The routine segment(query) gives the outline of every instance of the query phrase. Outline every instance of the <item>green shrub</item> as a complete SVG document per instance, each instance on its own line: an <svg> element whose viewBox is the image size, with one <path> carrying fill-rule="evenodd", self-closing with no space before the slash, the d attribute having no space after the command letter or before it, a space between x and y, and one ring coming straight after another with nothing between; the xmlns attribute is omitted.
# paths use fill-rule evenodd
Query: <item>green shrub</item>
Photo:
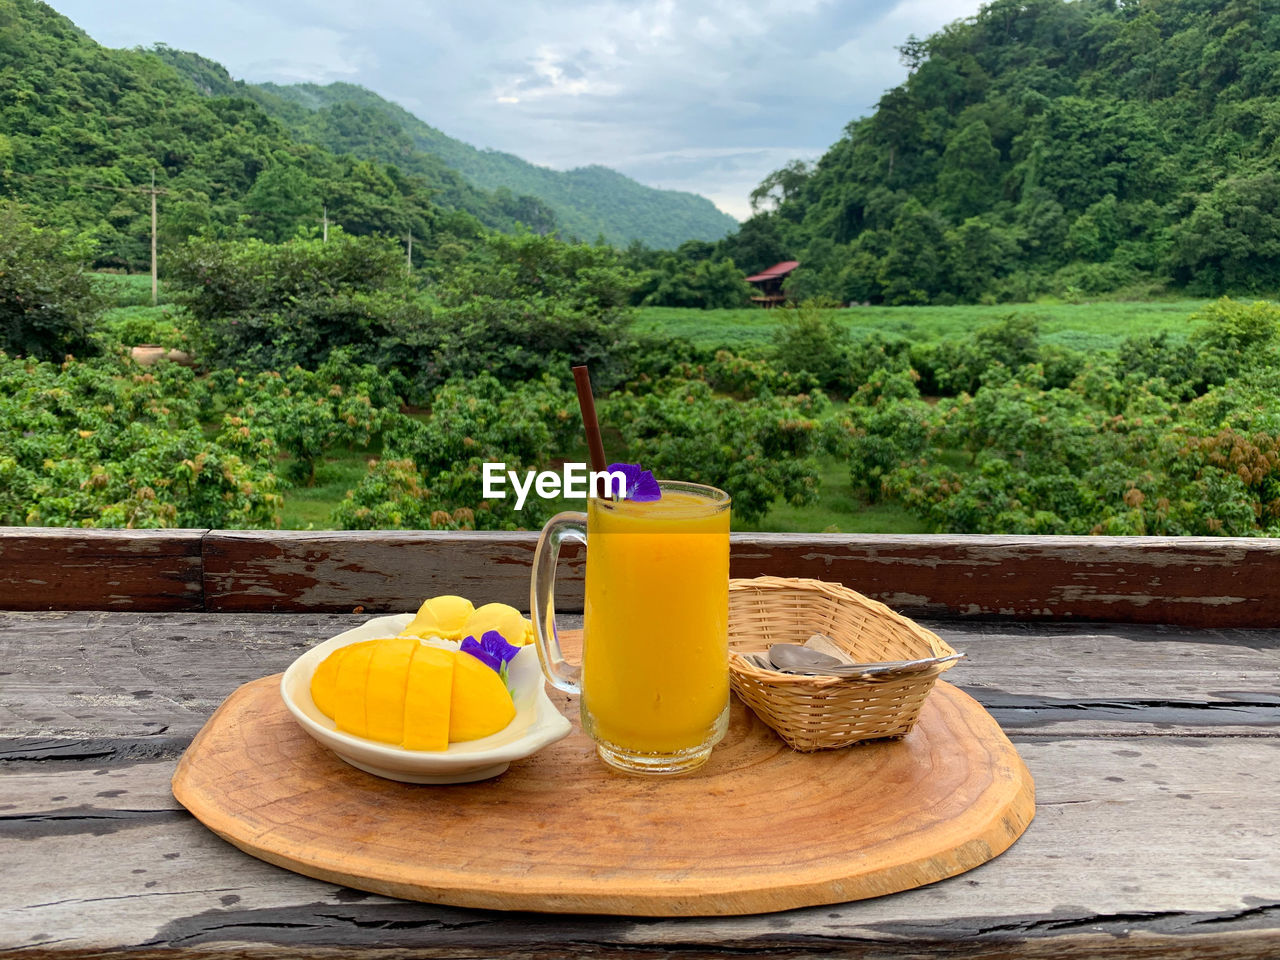
<svg viewBox="0 0 1280 960"><path fill-rule="evenodd" d="M164 362L144 372L126 360L109 358L53 364L0 356L0 523L92 527L254 527L278 524L279 485L272 470L275 442L249 422L228 418L213 436L206 436L199 419L199 390L190 371Z"/></svg>
<svg viewBox="0 0 1280 960"><path fill-rule="evenodd" d="M780 324L774 333L772 361L779 370L794 375L809 374L822 389L848 391L848 335L835 319L822 310L825 305L807 301L798 307L773 310Z"/></svg>
<svg viewBox="0 0 1280 960"><path fill-rule="evenodd" d="M626 334L632 311L627 302L635 277L621 265L613 248L564 243L552 237L491 235L465 260L441 278L432 291L440 305L433 318L432 368L427 387L455 377L473 377L485 371L507 382L536 379L548 372L564 380L573 364L589 363L594 385L605 389L625 377Z"/></svg>
<svg viewBox="0 0 1280 960"><path fill-rule="evenodd" d="M373 362L420 341L431 314L404 275L403 259L395 240L351 236L334 229L326 243L317 238L298 238L279 245L256 240L224 241L197 237L178 250L169 265L176 300L187 307L188 327L202 365L253 370L284 370L296 365L313 370L337 348L347 348L357 360Z"/></svg>
<svg viewBox="0 0 1280 960"><path fill-rule="evenodd" d="M345 529L364 529L384 526L431 529L537 529L551 513L549 504L533 496L517 511L514 495L486 500L483 496L482 463L500 460L517 472L544 467L574 445L580 429L575 396L552 378L508 386L486 373L472 379L451 381L438 389L431 398L431 415L425 421L405 416L390 418L383 432L383 458L371 464L369 473L339 506L334 520Z"/></svg>
<svg viewBox="0 0 1280 960"><path fill-rule="evenodd" d="M101 314L94 327L93 337L103 350L110 352L119 349L145 344L156 344L171 348L186 349L191 345L188 338L172 308L144 306L129 306L108 309Z"/></svg>
<svg viewBox="0 0 1280 960"><path fill-rule="evenodd" d="M94 317L104 303L85 272L84 264L91 251L86 243L74 241L64 233L40 228L25 217L14 202L0 202L0 350L12 355L59 361L69 354L85 356L96 351L90 337Z"/></svg>
<svg viewBox="0 0 1280 960"><path fill-rule="evenodd" d="M601 406L602 419L620 433L630 458L662 477L708 484L727 491L733 498L733 516L747 522L760 519L778 497L797 505L814 501L818 486L817 456L822 440L818 419L830 406L823 394L785 398L767 397L741 401L717 395L705 381L668 379L644 396L627 393L611 396Z"/></svg>

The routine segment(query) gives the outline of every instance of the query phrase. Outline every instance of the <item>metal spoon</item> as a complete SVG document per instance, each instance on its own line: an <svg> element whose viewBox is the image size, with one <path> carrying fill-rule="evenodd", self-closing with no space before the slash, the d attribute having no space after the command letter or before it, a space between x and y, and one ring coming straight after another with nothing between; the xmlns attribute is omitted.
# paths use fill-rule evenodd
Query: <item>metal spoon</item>
<svg viewBox="0 0 1280 960"><path fill-rule="evenodd" d="M796 644L775 643L768 649L767 658L773 668L783 672L807 675L854 676L867 676L891 673L920 671L933 666L958 660L966 656L961 653L940 657L934 657L905 661L896 661L869 663L846 663L836 658Z"/></svg>

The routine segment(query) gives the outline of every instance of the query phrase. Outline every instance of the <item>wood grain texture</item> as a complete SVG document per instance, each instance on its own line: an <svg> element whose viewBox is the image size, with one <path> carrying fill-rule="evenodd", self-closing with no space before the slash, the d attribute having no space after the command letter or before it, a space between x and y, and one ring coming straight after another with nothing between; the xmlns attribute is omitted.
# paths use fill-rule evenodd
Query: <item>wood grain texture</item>
<svg viewBox="0 0 1280 960"><path fill-rule="evenodd" d="M183 812L169 792L172 762L114 766L43 764L4 774L0 826L0 955L113 956L139 951L174 957L366 956L542 958L564 956L652 957L759 956L907 957L1246 957L1280 957L1280 741L1153 737L1117 742L1108 738L1022 741L1018 749L1036 779L1037 819L1020 840L993 862L957 877L887 897L761 916L632 920L577 915L546 917L398 901L302 877L242 854Z"/></svg>
<svg viewBox="0 0 1280 960"><path fill-rule="evenodd" d="M0 610L138 610L173 611L203 609L201 543L205 530L90 530L32 527L0 527Z"/></svg>
<svg viewBox="0 0 1280 960"><path fill-rule="evenodd" d="M114 763L178 756L221 701L242 683L283 670L304 650L369 618L351 614L151 614L96 612L0 612L0 758L10 764L47 761ZM1008 733L1033 737L1232 736L1280 736L1280 630L1195 630L1171 626L924 621L969 658L950 670L947 678L978 699Z"/></svg>
<svg viewBox="0 0 1280 960"><path fill-rule="evenodd" d="M738 578L765 575L811 577L843 583L912 616L1173 623L1209 627L1265 627L1280 622L1280 542L1261 538L1039 537L738 533L731 538L731 575ZM399 609L405 595L428 596L449 584L470 586L499 601L525 606L535 533L401 532L337 533L215 532L206 541L206 592L210 610L348 611L359 605L369 612ZM566 594L558 600L565 610L581 610L582 554L571 546L561 562Z"/></svg>
<svg viewBox="0 0 1280 960"><path fill-rule="evenodd" d="M994 721L968 696L941 681L926 702L917 726L905 738L808 755L790 750L735 697L728 734L704 767L691 775L663 780L619 774L602 765L580 728L486 783L424 788L384 780L353 769L310 738L288 713L279 696L278 676L243 685L220 707L180 761L172 783L176 799L216 833L250 854L309 876L408 899L486 909L652 916L718 916L768 912L881 896L953 876L1001 854L1024 831L1034 812L1034 787L1026 767Z"/></svg>
<svg viewBox="0 0 1280 960"><path fill-rule="evenodd" d="M527 608L529 600L529 580L536 537L535 533L359 531L344 532L213 531L204 543L206 609L213 611L276 611L399 612L429 596L450 593ZM576 582L580 594L583 570L581 551L566 544L559 577L570 589Z"/></svg>
<svg viewBox="0 0 1280 960"><path fill-rule="evenodd" d="M752 577L767 574L835 580L911 616L1078 620L1180 624L1202 627L1271 627L1280 621L1280 540L1261 538L1037 537L929 535L853 536L829 534L741 534L734 536L731 577Z"/></svg>
<svg viewBox="0 0 1280 960"><path fill-rule="evenodd" d="M764 575L811 577L843 583L914 617L1169 623L1205 627L1267 627L1280 622L1280 541L1266 538L1042 537L739 533L731 538L731 574L736 577ZM525 607L536 534L499 532L120 531L11 528L0 532L0 609L199 609L214 611L384 612L403 608L406 599L456 591ZM581 610L583 554L570 544L562 560L563 610Z"/></svg>

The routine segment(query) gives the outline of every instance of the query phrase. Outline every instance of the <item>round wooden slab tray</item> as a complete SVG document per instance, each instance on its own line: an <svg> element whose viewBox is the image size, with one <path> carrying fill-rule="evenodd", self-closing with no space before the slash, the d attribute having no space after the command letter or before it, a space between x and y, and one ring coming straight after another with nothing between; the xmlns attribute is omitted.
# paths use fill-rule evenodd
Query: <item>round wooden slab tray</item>
<svg viewBox="0 0 1280 960"><path fill-rule="evenodd" d="M1034 787L1025 766L994 720L969 696L941 680L927 700L916 728L905 738L810 754L795 753L734 697L729 732L705 767L681 778L641 778L615 772L597 760L591 743L578 729L576 700L558 696L576 730L493 780L457 786L414 786L373 777L344 763L309 737L285 710L276 675L246 684L225 700L184 755L172 780L175 797L208 827L247 853L313 878L407 899L475 908L648 916L704 916L761 913L872 897L927 884L973 868L1003 852L1023 832L1034 814Z"/></svg>

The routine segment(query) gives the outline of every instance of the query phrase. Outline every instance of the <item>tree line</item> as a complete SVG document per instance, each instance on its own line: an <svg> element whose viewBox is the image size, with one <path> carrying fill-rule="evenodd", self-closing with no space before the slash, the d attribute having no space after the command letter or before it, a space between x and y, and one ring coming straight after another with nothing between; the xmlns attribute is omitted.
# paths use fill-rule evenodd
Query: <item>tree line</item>
<svg viewBox="0 0 1280 960"><path fill-rule="evenodd" d="M975 15L899 48L910 77L883 95L871 115L850 122L843 135L815 164L792 163L769 176L751 196L757 212L723 248L748 270L788 257L803 263L788 286L794 296L892 304L1025 301L1042 294L1093 295L1125 289L1141 293L1172 287L1201 295L1280 291L1280 5L1274 0L1167 0L1158 4L1096 0L992 0ZM748 237L759 257L738 255Z"/></svg>

